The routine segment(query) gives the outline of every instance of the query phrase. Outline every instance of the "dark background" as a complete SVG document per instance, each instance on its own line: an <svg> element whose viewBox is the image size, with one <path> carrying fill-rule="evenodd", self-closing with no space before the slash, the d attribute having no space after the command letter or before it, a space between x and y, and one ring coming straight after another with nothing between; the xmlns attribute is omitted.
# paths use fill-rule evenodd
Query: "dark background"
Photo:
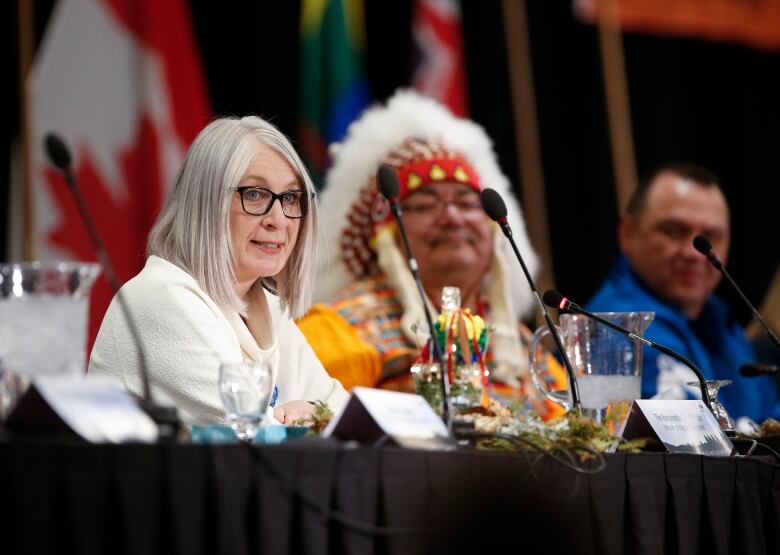
<svg viewBox="0 0 780 555"><path fill-rule="evenodd" d="M625 34L624 42L638 170L642 173L661 163L684 160L704 165L720 176L732 209L733 239L729 270L754 304L761 302L778 263L778 225L780 196L776 163L780 138L780 53L754 50L740 45L676 38ZM528 0L528 16L556 285L571 298L584 302L605 276L618 250L615 234L617 212L610 158L601 69L596 30L575 20L569 1ZM196 36L206 72L212 106L216 114L257 113L272 120L295 140L297 114L299 1L191 1L191 8ZM463 1L462 10L471 117L484 126L495 143L502 168L514 183L518 183L515 139L506 62L504 30L499 0ZM408 85L413 64L410 25L412 0L366 0L367 74L372 99L384 100L399 86ZM18 51L16 2L1 3L9 97L4 128L0 203L8 205L10 146L18 132ZM39 41L55 1L35 0L36 32ZM6 260L6 232L9 214L0 209L0 259ZM744 323L749 315L730 291L721 286L721 292Z"/></svg>

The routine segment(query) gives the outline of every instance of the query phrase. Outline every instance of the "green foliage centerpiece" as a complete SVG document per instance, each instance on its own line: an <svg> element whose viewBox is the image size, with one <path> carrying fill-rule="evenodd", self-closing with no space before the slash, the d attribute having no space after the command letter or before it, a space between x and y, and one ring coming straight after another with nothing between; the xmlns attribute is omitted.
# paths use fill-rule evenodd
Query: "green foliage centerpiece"
<svg viewBox="0 0 780 555"><path fill-rule="evenodd" d="M443 351L443 361L433 359L430 339L423 349L421 356L412 368L416 392L425 398L437 413L441 414L441 370L448 372L451 386L453 413L461 424L468 423L470 442L475 449L504 451L533 450L550 454L565 454L570 460L591 458L607 451L636 452L645 446L646 440L626 441L615 435L616 423L609 420L621 418L622 412L615 410L600 424L574 411L545 422L520 402L514 407L506 407L488 395L488 372L484 363L489 342L488 326L482 317L460 307L460 295L457 288L444 288L442 296L442 310L434 324L434 331Z"/></svg>

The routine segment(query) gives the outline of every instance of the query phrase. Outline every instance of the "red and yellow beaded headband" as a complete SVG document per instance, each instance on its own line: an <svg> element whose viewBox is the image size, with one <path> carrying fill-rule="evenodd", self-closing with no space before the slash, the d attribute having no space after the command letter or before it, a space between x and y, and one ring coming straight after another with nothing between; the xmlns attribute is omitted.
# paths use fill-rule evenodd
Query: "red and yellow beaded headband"
<svg viewBox="0 0 780 555"><path fill-rule="evenodd" d="M477 173L463 156L448 149L443 144L427 139L409 138L399 147L393 150L381 163L390 165L396 169L400 187L399 200L403 200L411 194L426 185L434 183L450 183L467 185L477 192L481 192L481 184ZM376 255L372 241L379 229L391 222L392 218L387 202L378 191L374 177L361 191L348 214L348 225L343 229L340 243L343 260L353 277L358 278L374 273L379 270L376 265Z"/></svg>

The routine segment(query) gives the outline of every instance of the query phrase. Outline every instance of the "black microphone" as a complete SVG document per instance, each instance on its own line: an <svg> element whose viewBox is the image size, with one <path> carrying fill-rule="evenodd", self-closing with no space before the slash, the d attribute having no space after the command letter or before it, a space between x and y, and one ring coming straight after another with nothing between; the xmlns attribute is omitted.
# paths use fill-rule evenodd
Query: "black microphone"
<svg viewBox="0 0 780 555"><path fill-rule="evenodd" d="M498 192L490 188L485 188L481 194L481 201L484 210L490 218L498 224L510 243L521 266L538 306L544 317L545 321L559 351L568 374L571 387L573 407L582 410L577 380L556 328L541 298L513 237L512 231L507 220L507 207Z"/></svg>
<svg viewBox="0 0 780 555"><path fill-rule="evenodd" d="M161 440L170 440L175 438L180 426L175 406L157 406L153 401L149 381L149 374L146 354L142 346L136 322L123 296L112 263L72 172L70 151L62 139L53 133L47 133L44 140L45 149L52 164L61 171L73 196L81 217L97 255L102 265L108 283L128 324L131 334L135 340L140 364L143 394L142 408L157 425Z"/></svg>
<svg viewBox="0 0 780 555"><path fill-rule="evenodd" d="M49 158L53 165L62 172L69 188L72 193L81 217L97 255L102 265L107 280L114 294L118 292L120 286L109 257L84 200L78 187L71 169L71 158L70 151L61 138L49 132L44 138L45 148ZM148 384L144 383L145 390Z"/></svg>
<svg viewBox="0 0 780 555"><path fill-rule="evenodd" d="M712 249L711 243L706 236L699 234L694 237L693 241L693 245L696 250L707 257L710 263L724 275L732 287L738 294L742 300L749 308L754 316L760 323L773 342L776 348L780 349L780 341L759 312L752 304L730 275L727 271L718 257Z"/></svg>
<svg viewBox="0 0 780 555"><path fill-rule="evenodd" d="M752 377L776 374L780 370L779 366L756 363L745 363L740 368L740 375L747 377Z"/></svg>
<svg viewBox="0 0 780 555"><path fill-rule="evenodd" d="M707 391L706 380L700 369L691 361L688 358L665 346L638 335L614 323L584 309L575 303L569 300L559 292L553 289L545 291L543 298L546 304L551 307L579 314L596 321L626 336L630 339L651 347L679 361L691 369L696 376L699 382L702 400L708 408L714 414ZM716 420L719 420L716 414Z"/></svg>
<svg viewBox="0 0 780 555"><path fill-rule="evenodd" d="M395 170L392 166L384 164L379 167L377 174L377 182L379 190L389 203L391 211L397 223L407 255L408 265L415 281L429 329L435 358L439 361L440 365L442 400L442 418L448 429L452 432L451 411L451 401L449 377L445 367L441 346L438 341L433 322L419 274L419 267L411 249L402 219L402 210L398 198L400 191L400 187Z"/></svg>

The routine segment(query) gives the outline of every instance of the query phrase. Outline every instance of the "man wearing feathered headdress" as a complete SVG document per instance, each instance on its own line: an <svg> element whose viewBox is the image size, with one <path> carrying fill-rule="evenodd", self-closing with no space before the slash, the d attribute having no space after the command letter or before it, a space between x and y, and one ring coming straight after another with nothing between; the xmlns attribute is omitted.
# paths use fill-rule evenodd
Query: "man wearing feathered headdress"
<svg viewBox="0 0 780 555"><path fill-rule="evenodd" d="M528 378L527 328L519 322L532 306L531 292L500 231L481 209L480 192L485 187L496 189L505 199L513 232L531 274L539 265L527 237L523 218L508 181L499 168L491 142L482 128L473 122L454 117L445 107L412 91L399 91L383 106L372 107L350 126L345 141L338 146L334 163L327 175L321 206L325 250L320 264L315 298L328 302L316 305L298 324L327 370L348 388L358 385L406 389L411 386L409 368L420 355L419 325L424 321L423 307L386 201L378 191L375 176L381 163L393 166L399 179L404 222L428 301L435 314L439 309L443 286L459 287L463 306L486 319L491 327L488 360L492 380L516 391L532 394ZM565 388L563 373L552 371L549 380Z"/></svg>

